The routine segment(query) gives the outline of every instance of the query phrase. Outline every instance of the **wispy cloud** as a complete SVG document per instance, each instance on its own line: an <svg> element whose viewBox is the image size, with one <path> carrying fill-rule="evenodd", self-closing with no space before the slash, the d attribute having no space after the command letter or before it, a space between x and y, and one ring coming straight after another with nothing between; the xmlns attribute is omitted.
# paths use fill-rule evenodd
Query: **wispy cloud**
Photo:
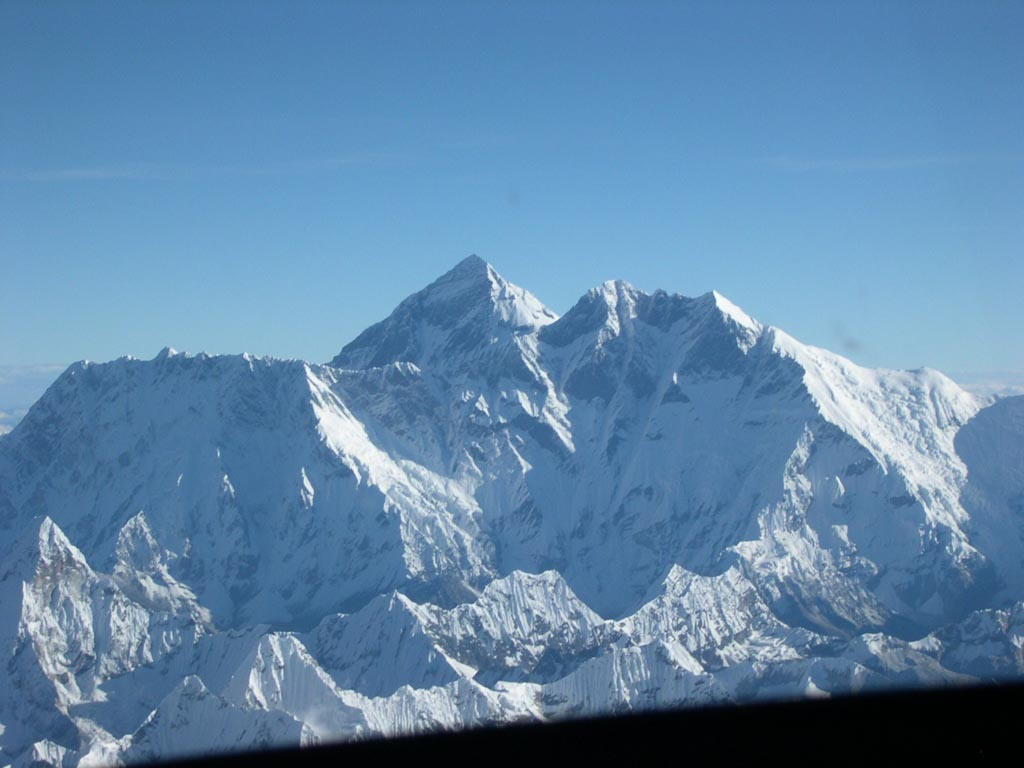
<svg viewBox="0 0 1024 768"><path fill-rule="evenodd" d="M992 371L988 372L959 372L949 373L950 377L970 392L982 397L1006 397L1020 395L1024 395L1024 371Z"/></svg>
<svg viewBox="0 0 1024 768"><path fill-rule="evenodd" d="M21 420L27 412L27 408L19 407L0 410L0 436L12 430Z"/></svg>
<svg viewBox="0 0 1024 768"><path fill-rule="evenodd" d="M241 176L280 176L324 173L347 167L378 164L399 161L399 156L386 153L357 152L348 154L291 161L244 164L196 165L141 163L26 169L12 169L0 170L0 181L28 182L123 181L152 181Z"/></svg>
<svg viewBox="0 0 1024 768"><path fill-rule="evenodd" d="M58 376L68 366L64 364L37 364L21 366L0 365L0 387L10 387L27 385L34 388L38 381L48 383Z"/></svg>
<svg viewBox="0 0 1024 768"><path fill-rule="evenodd" d="M1020 232L1024 227L1018 224L961 224L942 227L940 231L961 234L979 234L1009 232Z"/></svg>
<svg viewBox="0 0 1024 768"><path fill-rule="evenodd" d="M1024 162L1024 153L1014 152L970 153L945 152L941 153L903 153L880 155L820 156L797 154L779 154L755 158L759 164L784 171L797 172L830 171L845 172L879 172L988 164L1004 165Z"/></svg>
<svg viewBox="0 0 1024 768"><path fill-rule="evenodd" d="M158 166L115 166L77 167L27 170L23 171L5 171L0 174L0 179L8 181L26 181L37 182L139 179L160 178L161 171Z"/></svg>
<svg viewBox="0 0 1024 768"><path fill-rule="evenodd" d="M31 406L67 366L62 364L39 364L35 365L12 366L8 365L0 366L0 434L10 430L20 421Z"/></svg>
<svg viewBox="0 0 1024 768"><path fill-rule="evenodd" d="M781 170L796 172L819 171L888 171L908 169L919 169L958 165L969 160L969 156L950 154L929 155L852 156L848 157L809 157L789 155L779 155L760 158L762 164Z"/></svg>

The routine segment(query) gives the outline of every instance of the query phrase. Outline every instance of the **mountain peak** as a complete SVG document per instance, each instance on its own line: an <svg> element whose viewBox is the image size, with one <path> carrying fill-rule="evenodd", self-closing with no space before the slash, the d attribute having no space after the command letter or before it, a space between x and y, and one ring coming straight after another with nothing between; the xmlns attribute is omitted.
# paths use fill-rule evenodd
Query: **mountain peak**
<svg viewBox="0 0 1024 768"><path fill-rule="evenodd" d="M83 554L70 541L62 529L47 514L31 521L29 525L4 548L0 550L7 565L24 571L23 576L30 570L35 570L40 563L61 564L75 564L88 568Z"/></svg>
<svg viewBox="0 0 1024 768"><path fill-rule="evenodd" d="M637 301L645 294L626 281L619 279L606 281L589 292L584 300L601 307L601 311L607 311L606 322L611 324L617 334L621 324L627 322L637 314Z"/></svg>
<svg viewBox="0 0 1024 768"><path fill-rule="evenodd" d="M483 276L493 271L493 267L487 262L476 254L471 254L456 264L445 276L469 276L476 275Z"/></svg>
<svg viewBox="0 0 1024 768"><path fill-rule="evenodd" d="M431 361L440 362L447 355L462 353L490 345L496 340L541 327L556 320L557 316L530 293L503 278L490 264L474 254L464 259L435 281L403 300L388 318L370 327L347 345L330 363L335 367L358 368L376 367L396 362L410 362L422 367Z"/></svg>
<svg viewBox="0 0 1024 768"><path fill-rule="evenodd" d="M599 286L591 290L591 294L604 300L610 307L615 308L623 305L628 306L635 305L637 297L643 293L627 281L620 279L606 281Z"/></svg>
<svg viewBox="0 0 1024 768"><path fill-rule="evenodd" d="M469 293L474 298L483 299L504 285L511 285L487 262L473 253L458 263L427 286L402 302L401 306L415 297L419 297L426 303L435 303L448 300L455 294L459 294L463 300L470 298Z"/></svg>
<svg viewBox="0 0 1024 768"><path fill-rule="evenodd" d="M759 322L751 317L738 306L716 290L712 290L710 293L711 300L714 304L722 313L726 317L734 322L739 326L758 336L764 327Z"/></svg>
<svg viewBox="0 0 1024 768"><path fill-rule="evenodd" d="M716 290L693 298L658 290L649 294L622 280L609 280L591 289L556 323L544 329L542 340L559 347L583 334L600 333L610 337L617 336L636 320L667 332L673 325L682 321L692 327L710 317L715 320L714 328L724 324L730 328L740 347L745 350L754 344L762 331L762 326Z"/></svg>

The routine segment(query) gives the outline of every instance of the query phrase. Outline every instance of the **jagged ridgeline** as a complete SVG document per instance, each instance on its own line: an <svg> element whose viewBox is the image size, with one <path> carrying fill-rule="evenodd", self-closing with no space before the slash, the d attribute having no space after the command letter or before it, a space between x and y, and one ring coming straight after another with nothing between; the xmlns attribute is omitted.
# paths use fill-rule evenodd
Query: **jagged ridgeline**
<svg viewBox="0 0 1024 768"><path fill-rule="evenodd" d="M1024 397L981 402L938 372L868 370L757 322L716 292L692 298L610 282L588 292L562 318L471 256L349 343L329 364L163 351L155 359L72 364L0 445L0 643L6 660L0 692L0 762L113 763L227 749L303 744L429 729L714 702L1004 678L1024 673Z"/></svg>

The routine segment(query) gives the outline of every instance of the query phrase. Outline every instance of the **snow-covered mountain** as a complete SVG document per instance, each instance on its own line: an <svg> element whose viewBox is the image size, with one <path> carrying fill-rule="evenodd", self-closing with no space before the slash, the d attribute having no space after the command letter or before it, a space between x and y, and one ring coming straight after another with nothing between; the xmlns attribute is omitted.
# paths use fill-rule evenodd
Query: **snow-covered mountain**
<svg viewBox="0 0 1024 768"><path fill-rule="evenodd" d="M472 256L346 345L329 364L161 352L155 359L73 364L0 443L0 642L7 660L0 695L0 763L111 764L217 750L296 744L592 713L1020 676L1024 665L1024 397L982 402L936 371L871 371L757 322L715 291L692 299L610 281L590 291L561 318Z"/></svg>

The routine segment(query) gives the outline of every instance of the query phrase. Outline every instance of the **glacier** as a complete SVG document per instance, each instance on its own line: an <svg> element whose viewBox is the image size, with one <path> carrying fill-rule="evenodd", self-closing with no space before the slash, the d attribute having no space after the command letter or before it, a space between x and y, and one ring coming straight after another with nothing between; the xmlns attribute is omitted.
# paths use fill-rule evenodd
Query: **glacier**
<svg viewBox="0 0 1024 768"><path fill-rule="evenodd" d="M763 325L716 291L692 298L611 281L592 289L561 317L474 255L407 300L324 363L175 352L70 366L0 443L0 637L6 660L0 699L0 764L119 765L215 751L305 745L483 725L675 707L1010 679L1024 675L1024 397L978 398L935 370L871 370Z"/></svg>

